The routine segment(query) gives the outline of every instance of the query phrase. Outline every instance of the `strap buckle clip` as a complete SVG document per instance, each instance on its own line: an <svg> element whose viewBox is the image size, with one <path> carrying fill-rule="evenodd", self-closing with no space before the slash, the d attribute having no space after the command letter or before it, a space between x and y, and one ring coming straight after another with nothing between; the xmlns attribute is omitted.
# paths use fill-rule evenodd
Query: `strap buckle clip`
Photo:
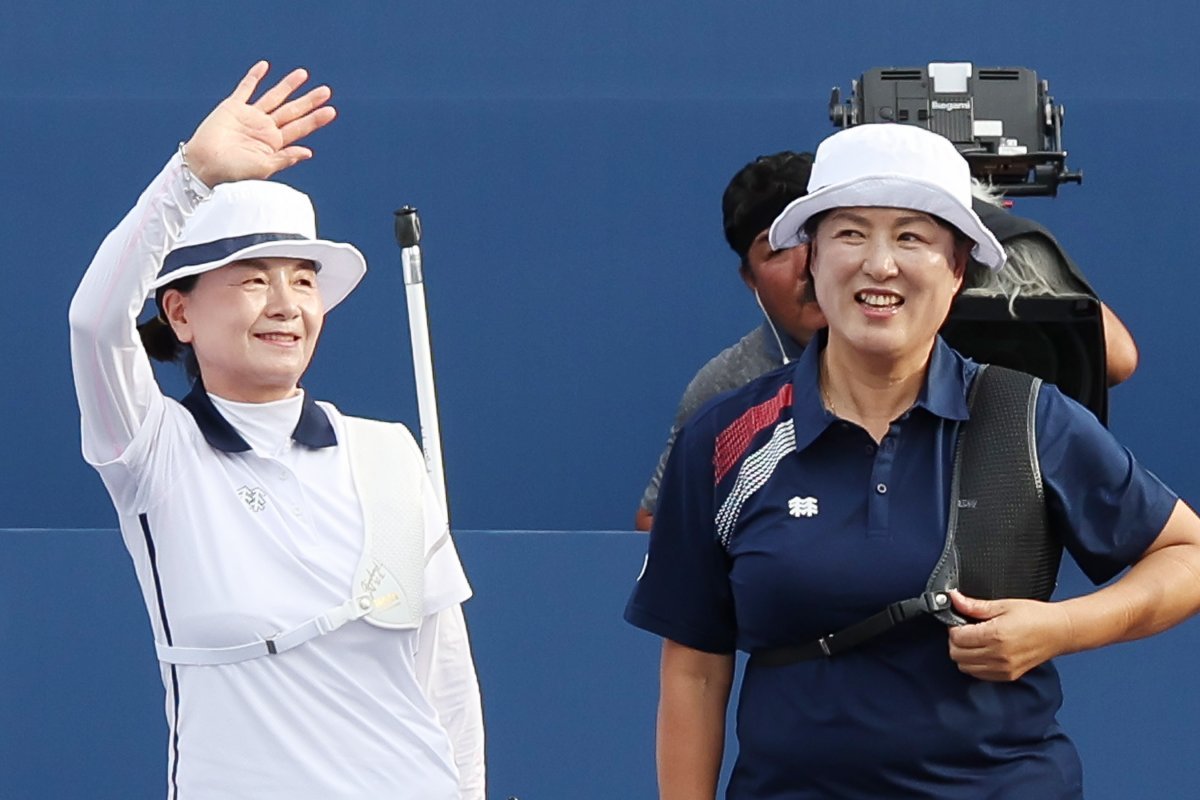
<svg viewBox="0 0 1200 800"><path fill-rule="evenodd" d="M926 610L930 613L946 610L951 607L951 601L947 591L938 591L926 592L922 596L926 606Z"/></svg>
<svg viewBox="0 0 1200 800"><path fill-rule="evenodd" d="M376 600L373 593L364 593L358 595L353 598L353 611L349 619L357 620L369 614L376 607Z"/></svg>

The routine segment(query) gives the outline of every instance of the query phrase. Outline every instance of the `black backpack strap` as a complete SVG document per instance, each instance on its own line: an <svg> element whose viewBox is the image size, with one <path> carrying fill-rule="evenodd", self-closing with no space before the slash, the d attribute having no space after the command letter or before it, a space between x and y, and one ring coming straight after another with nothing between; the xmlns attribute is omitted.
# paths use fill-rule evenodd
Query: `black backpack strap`
<svg viewBox="0 0 1200 800"><path fill-rule="evenodd" d="M901 623L930 613L949 626L967 622L952 611L947 591L955 587L970 596L991 599L1009 597L1048 599L1054 588L1062 548L1049 532L1036 445L1036 404L1042 381L1034 376L1000 367L981 365L967 396L971 419L960 427L955 455L945 548L921 596L891 604L887 609L845 629L801 645L764 649L751 654L757 665L781 666L844 652L882 634Z"/></svg>
<svg viewBox="0 0 1200 800"><path fill-rule="evenodd" d="M1055 587L1062 549L1049 528L1036 442L1036 404L1042 381L1030 375L994 365L981 367L969 394L970 422L961 429L956 448L945 549L925 588L934 592L955 588L972 597L985 599L1014 598L1049 599ZM967 621L949 609L935 614L947 625L961 625Z"/></svg>

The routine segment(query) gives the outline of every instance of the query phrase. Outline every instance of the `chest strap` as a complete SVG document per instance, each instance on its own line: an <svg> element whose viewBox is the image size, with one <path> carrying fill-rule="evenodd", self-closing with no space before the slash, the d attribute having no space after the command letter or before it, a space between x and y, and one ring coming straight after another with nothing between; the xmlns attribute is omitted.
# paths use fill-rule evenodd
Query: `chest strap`
<svg viewBox="0 0 1200 800"><path fill-rule="evenodd" d="M911 619L944 610L950 607L950 599L945 592L927 592L918 597L892 603L883 611L839 631L801 645L774 648L757 651L753 654L754 663L760 666L775 667L823 657L831 657L851 649L890 630L894 627Z"/></svg>
<svg viewBox="0 0 1200 800"><path fill-rule="evenodd" d="M425 509L424 496L425 462L411 434L402 425L344 416L351 470L364 521L364 547L352 584L352 596L336 606L293 627L266 638L239 645L215 648L182 647L156 644L157 657L163 662L191 665L222 665L285 652L360 618L379 627L394 629L415 629L423 614L425 551L425 513L441 513L439 509ZM437 546L448 538L445 533Z"/></svg>
<svg viewBox="0 0 1200 800"><path fill-rule="evenodd" d="M1036 441L1036 406L1042 380L1004 367L981 365L968 394L969 420L960 426L956 445L944 548L921 596L893 603L884 610L846 628L805 644L758 650L751 655L757 665L775 667L839 654L858 646L912 619L931 614L949 626L968 622L953 611L947 590L958 589L966 595L983 599L1016 598L1049 599L1054 589L1063 548L1049 529Z"/></svg>

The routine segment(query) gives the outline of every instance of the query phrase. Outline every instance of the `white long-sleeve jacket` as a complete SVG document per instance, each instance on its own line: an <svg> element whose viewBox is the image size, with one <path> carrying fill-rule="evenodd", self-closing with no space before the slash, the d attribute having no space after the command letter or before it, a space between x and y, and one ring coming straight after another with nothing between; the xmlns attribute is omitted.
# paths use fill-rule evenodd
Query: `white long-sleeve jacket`
<svg viewBox="0 0 1200 800"><path fill-rule="evenodd" d="M178 155L170 161L99 249L70 306L71 351L81 418L84 457L99 471L118 511L124 541L132 557L156 639L161 644L189 647L222 647L273 636L345 599L362 546L362 515L350 473L343 417L336 408L303 395L267 404L232 403L196 388L182 404L162 395L135 328L150 284L193 208ZM484 740L479 690L460 604L471 594L453 545L432 549L444 530L444 516L426 515L425 617L416 631L391 631L356 622L279 655L219 666L162 665L169 726L168 797L343 798L385 797L418 800L481 800L484 796ZM426 508L440 509L426 480Z"/></svg>

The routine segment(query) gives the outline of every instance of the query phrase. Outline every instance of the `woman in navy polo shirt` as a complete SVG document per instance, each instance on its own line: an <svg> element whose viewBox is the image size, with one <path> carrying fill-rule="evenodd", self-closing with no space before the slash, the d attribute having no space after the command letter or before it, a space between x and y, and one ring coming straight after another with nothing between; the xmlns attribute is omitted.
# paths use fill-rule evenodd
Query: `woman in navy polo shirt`
<svg viewBox="0 0 1200 800"><path fill-rule="evenodd" d="M645 567L625 613L629 622L664 637L658 729L659 785L664 800L712 798L716 792L735 649L756 653L812 642L872 616L894 602L920 595L944 548L956 434L968 416L967 393L979 368L946 346L938 336L971 255L993 270L1004 266L1003 249L971 211L969 167L947 139L909 125L863 125L832 135L818 150L808 194L788 207L770 229L773 248L809 241L812 284L829 326L799 360L705 406L683 427L667 468ZM1056 721L1062 690L1051 658L1153 634L1185 619L1200 607L1200 518L1129 455L1087 410L1045 385L1036 404L1036 448L1051 528L1077 563L1097 584L1133 568L1102 591L1065 601L982 600L951 592L954 609L973 623L948 629L929 615L910 621L842 653L774 667L750 658L738 704L738 754L728 798L904 797L1050 799L1082 797L1081 769L1076 749Z"/></svg>

